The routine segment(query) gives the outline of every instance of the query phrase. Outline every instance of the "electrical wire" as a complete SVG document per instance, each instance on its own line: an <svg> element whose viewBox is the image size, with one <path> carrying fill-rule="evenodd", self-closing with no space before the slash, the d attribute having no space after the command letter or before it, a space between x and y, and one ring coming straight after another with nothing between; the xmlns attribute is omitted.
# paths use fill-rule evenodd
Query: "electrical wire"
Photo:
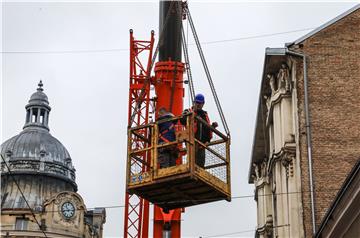
<svg viewBox="0 0 360 238"><path fill-rule="evenodd" d="M45 235L43 236L48 237L45 232L42 228L42 227L38 221L34 213L32 208L30 206L27 200L20 187L18 183L15 179L13 174L3 156L3 155L0 154L4 164L5 164L6 167L10 176L13 180L13 181L17 187L28 208L29 208L32 215L40 230Z"/></svg>
<svg viewBox="0 0 360 238"><path fill-rule="evenodd" d="M298 191L300 192L294 192L274 193L265 194L261 195L257 195L257 197L261 197L274 196L284 195L299 194L310 193L310 191L302 191L304 192ZM113 209L121 208L125 208L125 205L110 205L108 206L102 206L87 208L86 210L89 211L94 210L98 208ZM219 200L209 199L194 199L192 200L174 200L173 203L194 201L201 202L208 202L217 201ZM254 194L250 195L234 196L231 197L232 200L239 199L250 198L254 198ZM328 189L320 191L318 190L315 192L320 193L327 193L331 191L339 191L339 189ZM42 212L44 213L49 213L58 212L62 210L48 210ZM163 203L152 204L152 202L150 205L160 205ZM75 210L80 211L85 210L85 208L83 209L77 209ZM167 204L172 204L169 202L167 202Z"/></svg>
<svg viewBox="0 0 360 238"><path fill-rule="evenodd" d="M128 52L130 50L125 48L124 48L122 48L117 49L108 49L90 50L63 50L55 51L57 50L51 51L4 51L0 52L2 54L60 54L65 53L63 54L78 53L94 53L113 52L119 52L124 51Z"/></svg>
<svg viewBox="0 0 360 238"><path fill-rule="evenodd" d="M198 238L202 238L217 237L230 236L244 233L248 233L256 231L257 230L252 229L250 230L244 230L236 232L221 234L215 235L201 236Z"/></svg>
<svg viewBox="0 0 360 238"><path fill-rule="evenodd" d="M203 238L218 237L229 236L245 233L253 232L255 231L256 233L256 230L252 229L250 230L246 230L230 233L214 235L206 236L201 236L198 238ZM285 225L271 226L270 228L274 229L275 228L290 226L290 224L283 224Z"/></svg>
<svg viewBox="0 0 360 238"><path fill-rule="evenodd" d="M290 31L281 32L268 34L255 35L253 36L243 37L230 39L218 40L203 42L200 43L202 44L212 44L228 42L240 41L245 40L261 38L273 36L285 34L295 33L298 32L312 30L316 28L304 28L302 29L301 29Z"/></svg>
<svg viewBox="0 0 360 238"><path fill-rule="evenodd" d="M70 50L48 51L4 51L0 52L2 54L64 54L85 53L93 53L120 52L127 52L130 50L127 48L115 48L114 49L110 49L88 50ZM245 37L236 38L219 40L201 42L202 45L211 44L225 43L228 42L240 41L259 38L264 38L273 36L293 33L316 29L314 28L304 28L302 29L273 33L256 35ZM195 46L195 43L187 43L187 45L190 45ZM187 34L188 36L188 31Z"/></svg>

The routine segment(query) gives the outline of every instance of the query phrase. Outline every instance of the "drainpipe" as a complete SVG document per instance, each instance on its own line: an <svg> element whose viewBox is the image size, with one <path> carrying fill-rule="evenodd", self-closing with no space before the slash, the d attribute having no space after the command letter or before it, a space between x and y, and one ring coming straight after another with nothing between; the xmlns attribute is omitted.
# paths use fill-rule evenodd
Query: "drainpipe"
<svg viewBox="0 0 360 238"><path fill-rule="evenodd" d="M312 162L312 154L311 133L311 128L309 114L308 90L307 66L306 55L304 54L292 51L287 48L286 49L286 53L290 55L298 56L303 58L304 89L304 93L305 115L305 124L306 130L307 146L308 164L309 176L309 180L311 203L312 227L313 235L315 235L316 231L315 216L315 212L314 191L313 175Z"/></svg>

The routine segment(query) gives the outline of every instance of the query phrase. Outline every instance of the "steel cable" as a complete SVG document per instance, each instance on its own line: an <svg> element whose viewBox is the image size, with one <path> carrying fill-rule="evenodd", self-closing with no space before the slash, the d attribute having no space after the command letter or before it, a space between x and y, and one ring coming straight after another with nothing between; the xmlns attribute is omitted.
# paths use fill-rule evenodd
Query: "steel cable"
<svg viewBox="0 0 360 238"><path fill-rule="evenodd" d="M188 46L186 41L185 43L185 35L183 27L182 29L182 44L184 53L185 63L185 67L189 84L190 96L192 104L192 105L194 104L195 92L194 86L192 78L192 74L191 71L189 58L188 51Z"/></svg>
<svg viewBox="0 0 360 238"><path fill-rule="evenodd" d="M211 77L205 58L204 54L202 50L198 36L196 32L195 28L189 9L186 4L185 10L194 38L203 65L211 90L212 94L214 98L215 102L217 108L223 125L226 133L229 138L230 138L230 132L219 100L217 95L216 90Z"/></svg>

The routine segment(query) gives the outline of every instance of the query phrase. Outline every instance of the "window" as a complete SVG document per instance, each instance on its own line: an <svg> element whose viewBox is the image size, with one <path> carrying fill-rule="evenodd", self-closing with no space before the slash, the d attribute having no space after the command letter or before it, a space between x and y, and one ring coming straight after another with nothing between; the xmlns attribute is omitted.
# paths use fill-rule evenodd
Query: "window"
<svg viewBox="0 0 360 238"><path fill-rule="evenodd" d="M31 121L32 123L37 122L37 118L38 110L37 108L33 108L32 110L33 114L32 112L32 117Z"/></svg>
<svg viewBox="0 0 360 238"><path fill-rule="evenodd" d="M40 123L43 124L44 124L45 112L45 110L41 110L40 113Z"/></svg>
<svg viewBox="0 0 360 238"><path fill-rule="evenodd" d="M18 207L20 208L24 208L25 206L25 201L23 197L19 197L18 202Z"/></svg>
<svg viewBox="0 0 360 238"><path fill-rule="evenodd" d="M4 204L8 195L7 191L6 193L1 196L1 206L2 208Z"/></svg>
<svg viewBox="0 0 360 238"><path fill-rule="evenodd" d="M26 116L26 122L27 124L30 120L30 111L28 108Z"/></svg>
<svg viewBox="0 0 360 238"><path fill-rule="evenodd" d="M22 218L16 218L15 229L16 230L27 230L28 223L28 219Z"/></svg>

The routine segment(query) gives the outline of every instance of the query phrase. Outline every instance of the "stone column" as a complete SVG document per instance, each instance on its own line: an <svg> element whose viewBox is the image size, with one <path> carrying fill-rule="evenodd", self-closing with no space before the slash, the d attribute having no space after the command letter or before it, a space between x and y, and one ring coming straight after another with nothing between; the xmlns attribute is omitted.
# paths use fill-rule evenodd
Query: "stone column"
<svg viewBox="0 0 360 238"><path fill-rule="evenodd" d="M289 97L283 97L281 101L281 115L282 139L284 143L288 143L293 142L293 135L292 137L293 131L293 123L292 105L291 98Z"/></svg>
<svg viewBox="0 0 360 238"><path fill-rule="evenodd" d="M39 123L40 123L40 115L41 111L40 108L38 108L37 113L36 122Z"/></svg>
<svg viewBox="0 0 360 238"><path fill-rule="evenodd" d="M273 124L270 124L269 127L269 158L272 158L274 149L275 149L274 140L274 128Z"/></svg>
<svg viewBox="0 0 360 238"><path fill-rule="evenodd" d="M277 161L275 166L276 166L275 172L276 180L276 193L277 199L276 203L277 209L277 217L276 226L281 226L277 228L276 227L278 237L286 237L288 236L286 232L285 233L286 229L287 228L282 226L286 224L287 213L286 192L286 184L283 183L287 180L285 179L284 178L285 174L284 173L284 169L281 163L281 161Z"/></svg>
<svg viewBox="0 0 360 238"><path fill-rule="evenodd" d="M48 111L45 110L44 117L44 125L47 126L48 126L48 115L49 115Z"/></svg>
<svg viewBox="0 0 360 238"><path fill-rule="evenodd" d="M283 143L282 144L281 122L281 110L280 106L277 102L274 106L273 111L273 117L274 135L274 143L275 153L281 152L279 151L281 150Z"/></svg>
<svg viewBox="0 0 360 238"><path fill-rule="evenodd" d="M33 108L28 109L30 110L30 116L29 119L30 117L29 123L33 122L32 121L33 113Z"/></svg>

